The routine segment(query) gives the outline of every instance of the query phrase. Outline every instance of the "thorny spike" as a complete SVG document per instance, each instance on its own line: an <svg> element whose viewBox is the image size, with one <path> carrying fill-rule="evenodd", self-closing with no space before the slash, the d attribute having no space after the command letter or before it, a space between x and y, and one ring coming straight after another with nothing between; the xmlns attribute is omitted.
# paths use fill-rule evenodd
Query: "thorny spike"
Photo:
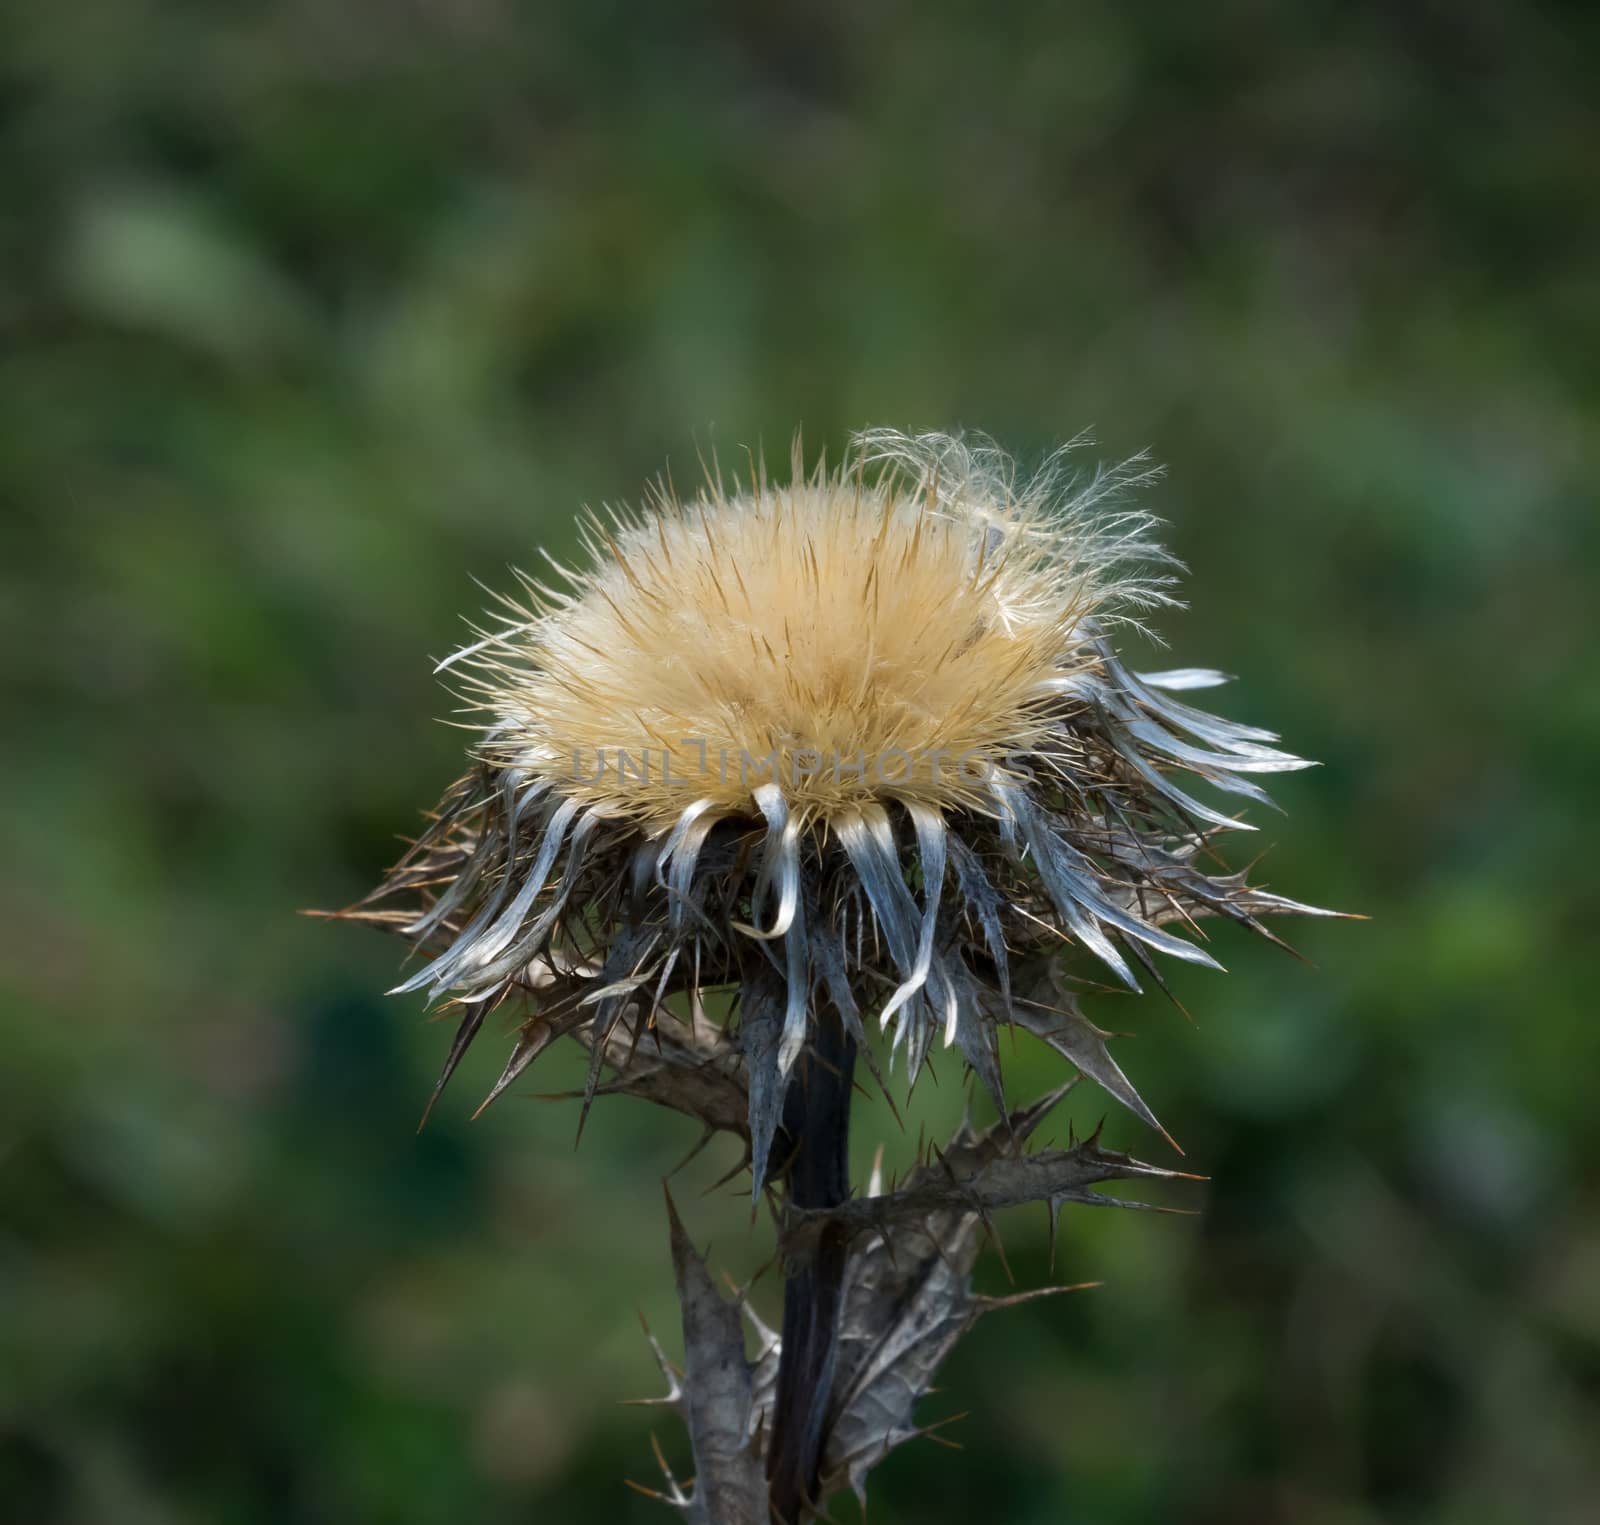
<svg viewBox="0 0 1600 1525"><path fill-rule="evenodd" d="M624 1400L625 1406L646 1407L671 1407L676 1409L681 1407L683 1395L681 1371L670 1362L643 1313L639 1311L638 1316L641 1328L656 1360L659 1369L668 1385L668 1392L662 1396L651 1398Z"/></svg>
<svg viewBox="0 0 1600 1525"><path fill-rule="evenodd" d="M554 1042L560 1031L556 1026L542 1018L534 1018L519 1039L500 1076L473 1114L474 1121L517 1080L540 1054Z"/></svg>
<svg viewBox="0 0 1600 1525"><path fill-rule="evenodd" d="M419 1135L426 1125L434 1108L468 1048L481 1028L490 1004L485 1001L468 1003L459 1024L443 1067L419 1121L417 1130Z"/></svg>

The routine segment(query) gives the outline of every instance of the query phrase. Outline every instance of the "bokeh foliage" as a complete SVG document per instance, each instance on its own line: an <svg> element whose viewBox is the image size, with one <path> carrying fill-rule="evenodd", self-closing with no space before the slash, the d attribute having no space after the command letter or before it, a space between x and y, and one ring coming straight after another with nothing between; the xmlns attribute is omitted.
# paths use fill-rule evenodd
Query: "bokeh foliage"
<svg viewBox="0 0 1600 1525"><path fill-rule="evenodd" d="M1595 13L1526 6L654 6L453 0L262 7L84 0L8 8L0 22L0 629L6 704L0 1114L0 1516L25 1522L664 1520L619 1479L650 1479L650 1412L617 1407L657 1382L633 1310L674 1329L660 1178L693 1139L681 1119L603 1103L575 1155L572 1110L511 1097L467 1122L496 1061L484 1042L420 1138L413 1128L447 1038L413 1002L385 1002L395 947L292 915L364 890L460 756L429 668L507 565L567 544L578 503L631 496L664 463L692 482L698 448L839 446L851 426L983 427L1026 456L1093 424L1108 455L1150 445L1172 470L1158 494L1195 608L1162 622L1178 656L1241 673L1224 706L1328 766L1281 782L1269 882L1375 920L1296 929L1316 972L1223 933L1228 975L1177 979L1194 1025L1155 998L1090 1002L1147 1097L1212 1182L1194 1219L1069 1212L1057 1272L1106 1287L997 1315L957 1356L929 1419L968 1408L961 1455L913 1447L875 1476L874 1519L1460 1525L1588 1520L1600 1491L1600 1140L1594 912L1600 297ZM694 1199L732 1161L715 1157L677 1178L691 1225L731 1272L753 1272L770 1237L730 1193ZM950 1065L897 1132L883 1107L861 1112L862 1167L878 1137L901 1163L961 1110ZM1001 1224L1019 1285L1047 1278L1043 1220ZM1020 1046L1007 1072L1019 1100L1057 1079L1057 1061ZM1163 1146L1119 1114L1107 1136L1156 1159ZM527 1090L572 1083L556 1059Z"/></svg>

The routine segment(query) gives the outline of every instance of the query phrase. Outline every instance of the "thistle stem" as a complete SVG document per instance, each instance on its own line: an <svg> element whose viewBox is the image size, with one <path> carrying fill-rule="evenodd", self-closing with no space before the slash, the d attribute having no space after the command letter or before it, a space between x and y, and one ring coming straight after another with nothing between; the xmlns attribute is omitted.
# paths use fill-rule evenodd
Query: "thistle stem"
<svg viewBox="0 0 1600 1525"><path fill-rule="evenodd" d="M817 1496L825 1423L832 1390L848 1245L842 1230L825 1230L813 1256L788 1270L785 1283L781 1349L768 1457L772 1518L780 1525L800 1525L805 1509ZM798 1208L837 1207L849 1197L848 1134L856 1044L831 1013L816 1022L812 1044L801 1060L802 1069L787 1093L782 1121L791 1149L787 1173L788 1201Z"/></svg>

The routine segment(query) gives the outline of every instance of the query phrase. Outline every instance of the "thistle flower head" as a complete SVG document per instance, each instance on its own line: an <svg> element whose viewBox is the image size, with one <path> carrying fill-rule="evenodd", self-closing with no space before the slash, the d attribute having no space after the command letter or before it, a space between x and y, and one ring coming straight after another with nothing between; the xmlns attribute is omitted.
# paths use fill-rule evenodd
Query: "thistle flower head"
<svg viewBox="0 0 1600 1525"><path fill-rule="evenodd" d="M943 436L913 440L882 434L864 437L847 469L803 477L797 451L792 482L727 493L718 480L687 504L662 489L642 515L619 512L586 524L590 568L563 574L559 590L524 577L525 600L510 603L506 622L459 657L468 691L490 720L482 755L494 765L521 769L608 818L629 818L651 833L669 832L686 811L759 815L756 790L775 780L798 827L823 832L875 801L993 812L987 777L1005 770L1008 758L1050 746L1059 685L1094 661L1087 637L1095 619L1160 600L1160 579L1144 569L1165 559L1146 537L1149 517L1133 511L1097 514L1095 505L1138 474L1137 468L1099 475L1083 492L1058 494L1048 473L1018 490L1007 460Z"/></svg>
<svg viewBox="0 0 1600 1525"><path fill-rule="evenodd" d="M1218 719L1173 695L1224 681L1198 668L1135 675L1119 662L1110 633L1165 601L1174 564L1151 540L1151 520L1123 499L1148 473L1142 464L1076 477L1059 457L1029 480L987 443L876 432L859 436L843 467L773 484L761 470L731 489L716 474L690 498L659 488L641 509L587 520L587 568L527 578L492 626L446 663L484 719L474 764L382 890L413 902L395 921L431 958L401 989L426 987L467 1007L452 1063L491 1007L515 989L532 991L534 1007L501 1086L557 1035L584 1027L594 1057L590 1093L624 1012L652 1015L671 994L725 987L738 992L737 1046L746 1069L755 1184L762 1184L788 1078L816 1020L838 1021L864 1044L864 1020L877 1019L914 1076L933 1042L951 1045L998 1096L997 1023L1030 1025L1152 1123L1093 1029L1047 977L1059 953L1076 948L1135 990L1157 954L1214 965L1201 943L1167 929L1219 914L1261 931L1262 912L1307 910L1208 866L1211 836L1245 825L1190 793L1174 776L1190 774L1227 794L1263 800L1258 776L1305 766L1260 729Z"/></svg>

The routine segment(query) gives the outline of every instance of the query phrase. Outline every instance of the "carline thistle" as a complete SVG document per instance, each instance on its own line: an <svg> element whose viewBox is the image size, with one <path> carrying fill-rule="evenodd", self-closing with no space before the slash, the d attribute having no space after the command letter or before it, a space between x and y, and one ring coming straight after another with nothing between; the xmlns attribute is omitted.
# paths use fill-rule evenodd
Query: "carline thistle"
<svg viewBox="0 0 1600 1525"><path fill-rule="evenodd" d="M590 1053L581 1117L598 1093L642 1095L743 1140L753 1195L772 1194L787 1273L782 1334L758 1326L758 1357L747 1360L737 1310L712 1289L674 1211L671 1217L688 1364L668 1395L688 1421L697 1467L691 1492L669 1477L665 1497L697 1520L798 1522L917 1430L911 1410L947 1351L987 1304L970 1289L977 1240L995 1207L1097 1200L1096 1181L1175 1174L1083 1140L1066 1150L1024 1148L1053 1101L1009 1111L1002 1089L999 1029L1034 1033L1154 1129L1161 1128L1064 982L1094 966L1131 990L1162 982L1158 956L1219 968L1201 924L1220 916L1276 941L1263 916L1332 914L1259 889L1218 862L1216 838L1251 825L1191 789L1265 803L1262 776L1308 767L1261 728L1218 718L1183 697L1226 681L1208 668L1129 671L1114 637L1169 603L1178 569L1130 495L1155 473L1143 460L1079 474L1065 450L1028 478L986 440L869 430L836 469L803 470L798 444L786 484L753 463L747 480L726 485L718 469L687 499L660 483L641 508L588 514L582 530L586 566L528 575L444 667L480 721L471 764L378 890L342 915L399 931L425 959L396 991L426 990L461 1011L435 1098L490 1014L514 996L520 1025L493 1101L552 1043L571 1036ZM903 1067L909 1084L935 1047L953 1048L1000 1110L994 1128L963 1133L893 1189L853 1194L844 1168L854 1065Z"/></svg>

